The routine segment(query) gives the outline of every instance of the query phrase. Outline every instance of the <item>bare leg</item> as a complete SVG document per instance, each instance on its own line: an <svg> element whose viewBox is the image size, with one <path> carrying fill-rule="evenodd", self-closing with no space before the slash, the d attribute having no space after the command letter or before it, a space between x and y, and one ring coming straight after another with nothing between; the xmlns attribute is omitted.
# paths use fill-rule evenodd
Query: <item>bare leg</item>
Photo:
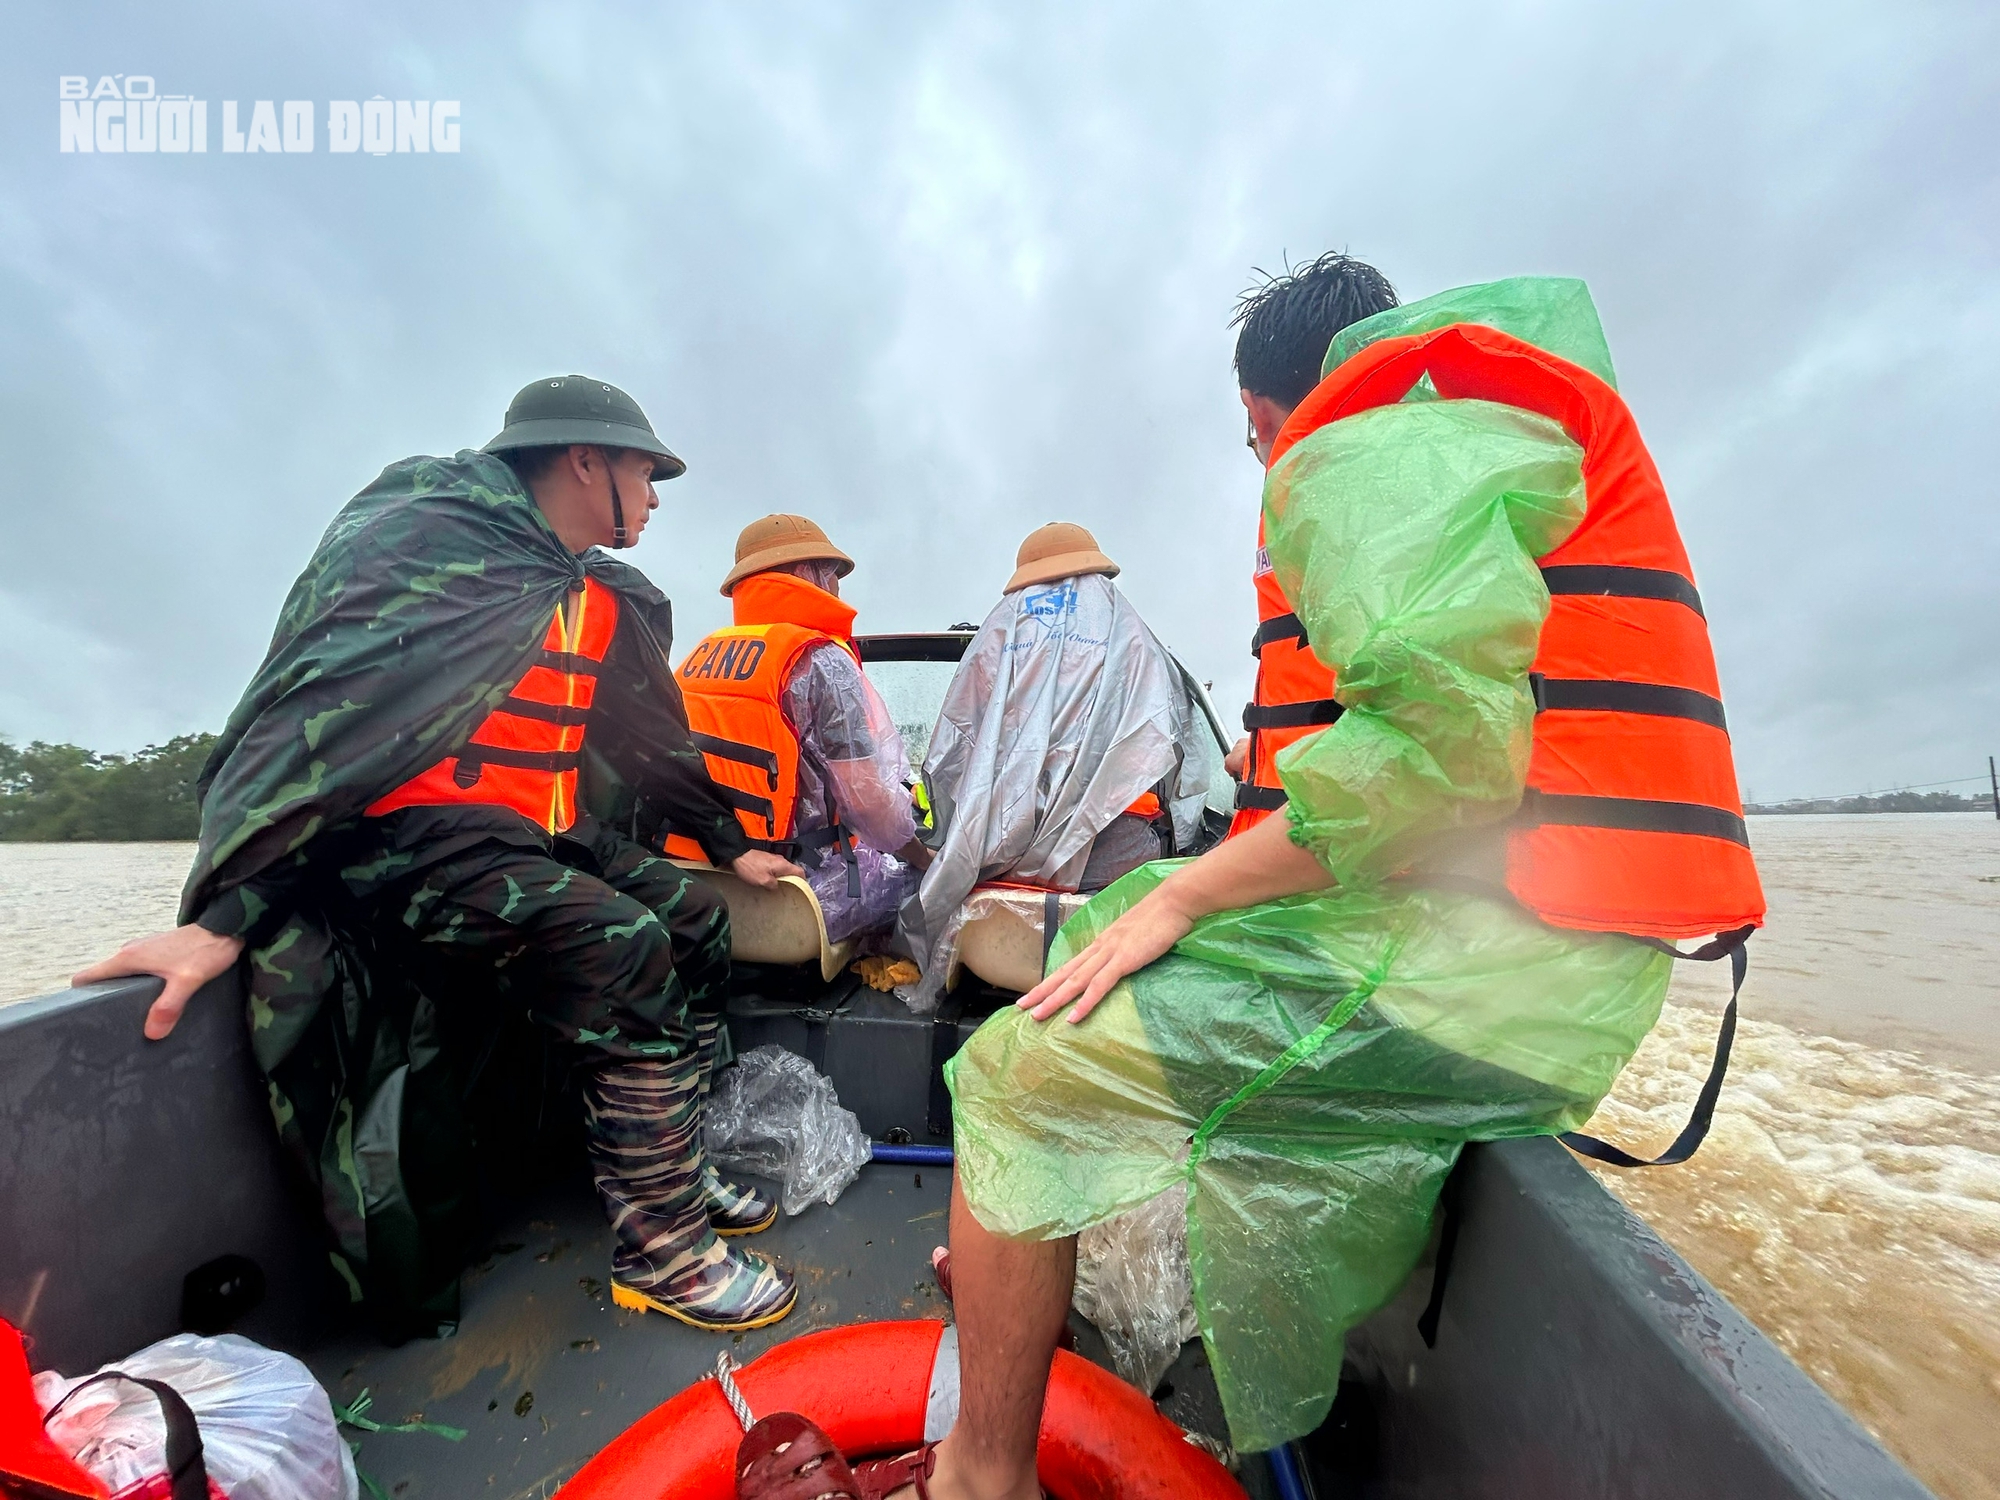
<svg viewBox="0 0 2000 1500"><path fill-rule="evenodd" d="M938 1449L936 1470L928 1485L935 1500L1040 1500L1035 1465L1037 1439L1048 1375L1070 1304L1075 1268L1075 1239L1025 1243L996 1236L982 1227L967 1208L955 1176L950 1221L953 1304L960 1338L961 1404L957 1424Z"/></svg>

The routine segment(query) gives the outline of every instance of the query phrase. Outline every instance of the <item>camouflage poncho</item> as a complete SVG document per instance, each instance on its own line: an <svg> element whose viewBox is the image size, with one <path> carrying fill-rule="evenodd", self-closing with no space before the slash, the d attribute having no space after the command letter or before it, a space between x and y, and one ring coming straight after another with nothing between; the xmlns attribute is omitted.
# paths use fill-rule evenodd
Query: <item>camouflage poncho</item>
<svg viewBox="0 0 2000 1500"><path fill-rule="evenodd" d="M526 818L477 806L423 809L420 830L361 815L371 803L462 746L531 665L558 602L588 574L620 595L620 626L600 676L578 788L582 807L647 841L665 821L701 840L719 863L747 849L736 815L718 798L690 738L669 664L671 605L638 571L598 551L572 555L507 465L471 450L448 459L416 457L392 465L337 515L287 599L266 658L229 720L201 779L202 819L198 852L183 895L181 920L245 939L249 1024L282 1140L314 1184L333 1239L333 1264L391 1337L441 1330L456 1319L456 1275L476 1226L466 1094L504 1014L486 995L469 997L481 1037L449 1024L454 997L421 994L383 953L369 903L438 858L484 842L549 842Z"/></svg>
<svg viewBox="0 0 2000 1500"><path fill-rule="evenodd" d="M198 852L183 895L180 920L236 936L267 927L310 842L462 745L523 675L560 600L589 574L621 595L622 626L657 648L620 653L648 682L621 696L623 708L638 702L647 733L601 732L594 715L589 762L601 801L606 769L648 798L655 822L671 800L685 829L731 858L745 849L734 814L711 793L697 812L684 804L709 784L687 732L666 654L671 642L671 604L638 571L596 550L577 557L557 538L511 469L497 459L468 449L449 459L416 457L391 465L336 516L285 603L267 656L227 723L199 782L202 816Z"/></svg>

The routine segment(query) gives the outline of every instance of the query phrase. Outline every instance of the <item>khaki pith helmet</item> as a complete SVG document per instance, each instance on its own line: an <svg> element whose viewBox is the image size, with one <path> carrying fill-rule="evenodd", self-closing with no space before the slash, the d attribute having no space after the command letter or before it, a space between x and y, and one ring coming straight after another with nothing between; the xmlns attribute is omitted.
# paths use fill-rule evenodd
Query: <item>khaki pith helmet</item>
<svg viewBox="0 0 2000 1500"><path fill-rule="evenodd" d="M1079 524L1057 522L1040 527L1026 538L1017 552L1017 569L1002 591L1008 593L1027 586L1079 575L1100 574L1114 578L1120 571L1119 566L1101 551L1093 534Z"/></svg>
<svg viewBox="0 0 2000 1500"><path fill-rule="evenodd" d="M817 560L835 562L840 578L854 571L854 561L831 543L822 528L805 516L781 513L765 516L749 524L740 532L735 549L735 564L722 583L721 592L727 598L737 584L748 576L790 563Z"/></svg>

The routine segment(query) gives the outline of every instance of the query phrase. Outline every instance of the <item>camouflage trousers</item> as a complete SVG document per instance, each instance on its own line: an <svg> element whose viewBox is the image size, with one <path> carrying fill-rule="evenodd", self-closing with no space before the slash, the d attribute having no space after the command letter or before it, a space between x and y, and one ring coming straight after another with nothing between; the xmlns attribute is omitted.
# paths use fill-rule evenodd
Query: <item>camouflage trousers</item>
<svg viewBox="0 0 2000 1500"><path fill-rule="evenodd" d="M524 1000L532 1017L585 1050L589 1065L584 1087L586 1132L596 1188L615 1233L614 1274L647 1290L690 1277L713 1280L701 1267L719 1244L709 1232L703 1180L701 1109L714 1059L729 968L728 910L710 888L628 840L594 823L578 827L579 841L558 840L552 853L491 840L429 866L377 914L400 925L399 944L420 972L435 969L462 983L469 967L496 976L504 993Z"/></svg>

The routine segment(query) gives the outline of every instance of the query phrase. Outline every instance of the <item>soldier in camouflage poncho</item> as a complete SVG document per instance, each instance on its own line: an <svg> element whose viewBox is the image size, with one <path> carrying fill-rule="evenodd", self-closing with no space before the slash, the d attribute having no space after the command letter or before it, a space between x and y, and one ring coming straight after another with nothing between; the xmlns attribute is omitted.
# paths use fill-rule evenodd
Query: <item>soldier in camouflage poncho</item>
<svg viewBox="0 0 2000 1500"><path fill-rule="evenodd" d="M81 978L150 971L168 980L146 1032L164 1037L200 982L245 962L253 1040L282 1138L314 1182L334 1241L333 1263L391 1337L448 1329L457 1317L458 1275L476 1229L464 1097L509 1009L526 1012L586 1056L585 1119L596 1184L617 1235L612 1284L617 1301L713 1328L755 1327L784 1315L796 1298L790 1275L722 1238L767 1227L776 1204L719 1180L700 1155L700 1111L728 969L727 911L710 892L654 853L669 828L695 837L713 860L761 886L793 868L750 847L692 744L668 663L670 604L642 575L597 548L629 545L658 501L651 484L684 471L625 393L575 375L525 387L487 450L395 463L337 515L286 603L267 657L230 719L202 778L202 832L177 931L132 944Z"/></svg>

